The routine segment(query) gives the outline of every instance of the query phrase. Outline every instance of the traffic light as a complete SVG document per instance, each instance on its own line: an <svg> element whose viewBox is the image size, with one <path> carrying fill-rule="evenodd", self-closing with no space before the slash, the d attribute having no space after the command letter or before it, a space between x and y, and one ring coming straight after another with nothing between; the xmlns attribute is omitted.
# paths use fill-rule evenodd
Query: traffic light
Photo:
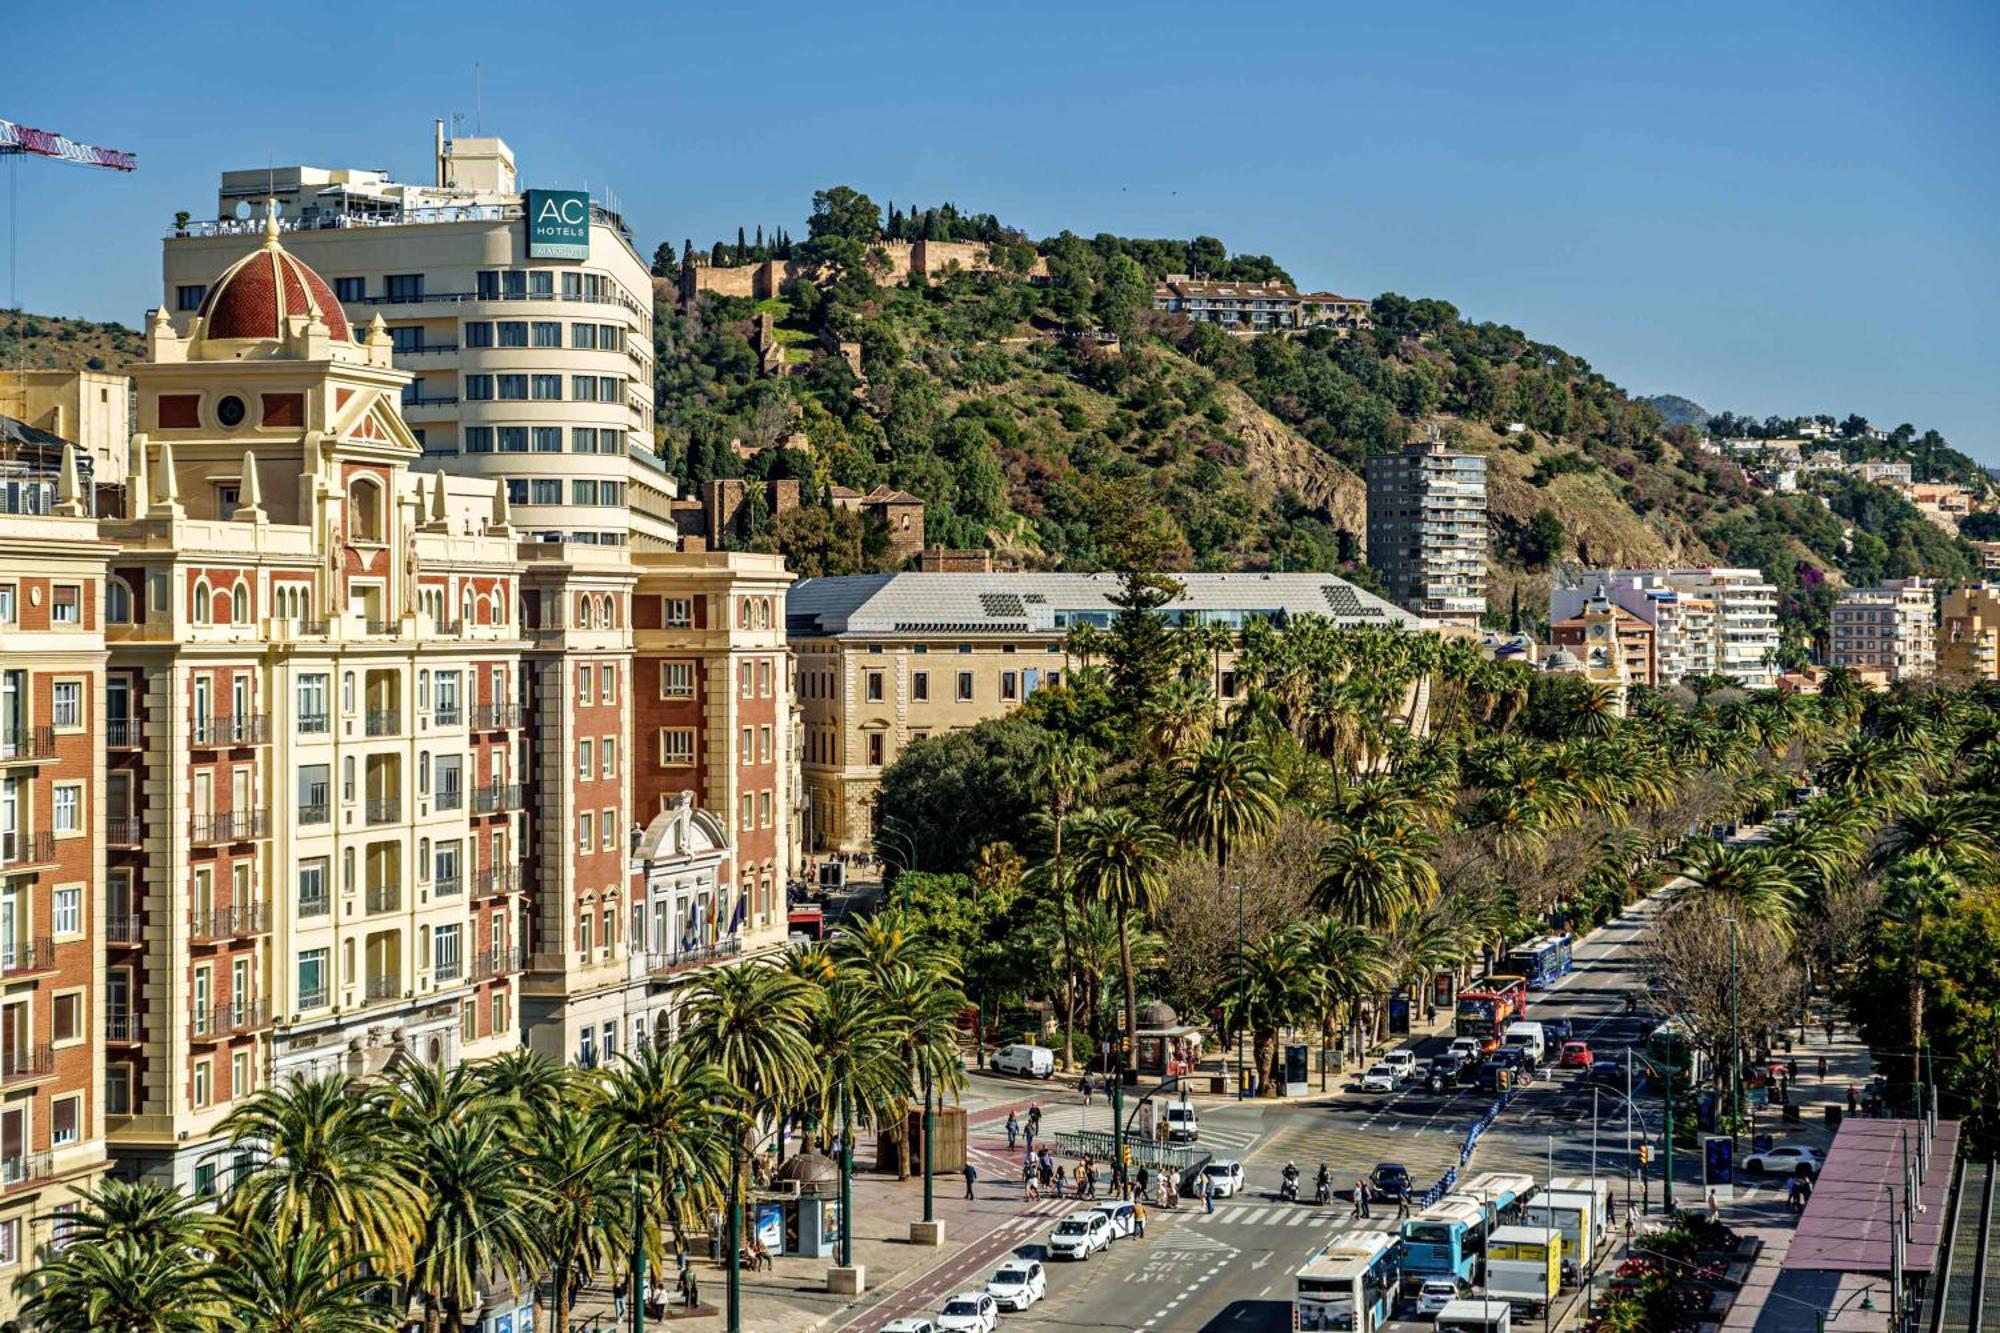
<svg viewBox="0 0 2000 1333"><path fill-rule="evenodd" d="M1132 1150L1130 1144L1125 1144L1122 1148L1122 1164L1129 1167L1132 1161Z"/></svg>
<svg viewBox="0 0 2000 1333"><path fill-rule="evenodd" d="M1652 1159L1652 1150L1650 1145L1640 1144L1637 1151L1638 1160L1641 1165L1649 1165Z"/></svg>

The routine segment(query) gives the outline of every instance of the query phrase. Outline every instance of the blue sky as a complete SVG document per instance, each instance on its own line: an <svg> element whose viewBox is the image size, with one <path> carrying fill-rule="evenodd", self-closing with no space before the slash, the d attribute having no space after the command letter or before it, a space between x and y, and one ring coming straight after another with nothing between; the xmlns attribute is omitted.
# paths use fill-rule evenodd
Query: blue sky
<svg viewBox="0 0 2000 1333"><path fill-rule="evenodd" d="M1881 425L1935 426L1981 460L2000 464L2000 378L1994 375L2000 258L1990 232L2000 208L2000 6L1968 4L1315 4L823 5L524 5L503 0L471 6L292 6L28 6L10 16L8 85L0 116L139 154L136 178L27 161L18 168L18 294L24 308L135 323L158 298L158 239L175 209L212 213L216 173L268 162L369 165L424 179L432 119L475 113L474 62L483 67L483 128L509 138L530 183L614 189L645 250L660 238L708 240L760 222L800 231L813 188L847 182L877 198L991 211L1032 233L1216 234L1234 249L1273 254L1305 284L1363 296L1387 290L1437 297L1570 349L1634 392L1682 392L1716 411L1860 411Z"/></svg>

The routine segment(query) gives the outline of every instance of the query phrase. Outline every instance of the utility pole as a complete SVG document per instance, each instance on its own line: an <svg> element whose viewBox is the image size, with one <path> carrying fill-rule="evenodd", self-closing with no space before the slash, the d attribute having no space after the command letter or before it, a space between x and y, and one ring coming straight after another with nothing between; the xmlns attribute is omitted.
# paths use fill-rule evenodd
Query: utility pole
<svg viewBox="0 0 2000 1333"><path fill-rule="evenodd" d="M741 1300L740 1267L742 1215L740 1186L743 1172L741 1134L732 1130L735 1142L727 1205L728 1217L726 1232L727 1255L726 1282L726 1326L729 1333L741 1333Z"/></svg>
<svg viewBox="0 0 2000 1333"><path fill-rule="evenodd" d="M922 1154L924 1223L934 1223L933 1139L935 1124L930 1073L925 1069L922 1076L923 1108L922 1123L923 1145Z"/></svg>
<svg viewBox="0 0 2000 1333"><path fill-rule="evenodd" d="M630 1281L630 1333L645 1333L644 1293L646 1264L643 1189L639 1171L635 1168L632 1181L633 1228Z"/></svg>
<svg viewBox="0 0 2000 1333"><path fill-rule="evenodd" d="M1734 916L1727 918L1730 928L1730 1134L1733 1151L1738 1141L1737 1125L1742 1113L1740 1074L1740 1039L1738 1025L1738 923Z"/></svg>

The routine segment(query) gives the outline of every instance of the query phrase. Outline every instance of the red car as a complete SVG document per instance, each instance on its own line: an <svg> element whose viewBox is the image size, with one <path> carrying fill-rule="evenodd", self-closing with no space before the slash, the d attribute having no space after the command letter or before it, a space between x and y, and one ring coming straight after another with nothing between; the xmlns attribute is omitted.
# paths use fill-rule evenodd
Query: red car
<svg viewBox="0 0 2000 1333"><path fill-rule="evenodd" d="M1595 1058L1586 1041L1567 1041L1562 1047L1559 1063L1562 1067L1588 1069Z"/></svg>

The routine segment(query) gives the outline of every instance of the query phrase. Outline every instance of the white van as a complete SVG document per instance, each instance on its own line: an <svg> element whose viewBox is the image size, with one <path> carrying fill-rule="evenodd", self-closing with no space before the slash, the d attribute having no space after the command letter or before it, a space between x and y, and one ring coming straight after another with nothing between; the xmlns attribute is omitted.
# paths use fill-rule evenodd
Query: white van
<svg viewBox="0 0 2000 1333"><path fill-rule="evenodd" d="M1505 1031L1503 1045L1526 1046L1537 1065L1544 1061L1547 1050L1547 1038L1542 1023L1526 1020L1516 1020L1508 1025Z"/></svg>
<svg viewBox="0 0 2000 1333"><path fill-rule="evenodd" d="M1010 1044L1001 1048L992 1057L991 1068L995 1071L1047 1079L1053 1075L1055 1066L1054 1054L1051 1048L1028 1044Z"/></svg>
<svg viewBox="0 0 2000 1333"><path fill-rule="evenodd" d="M1199 1127L1196 1110L1191 1103L1170 1103L1165 1109L1163 1118L1168 1141L1193 1143L1198 1141Z"/></svg>
<svg viewBox="0 0 2000 1333"><path fill-rule="evenodd" d="M1436 1322L1437 1333L1510 1333L1511 1321L1511 1307L1508 1302L1473 1299L1451 1300L1439 1311Z"/></svg>

